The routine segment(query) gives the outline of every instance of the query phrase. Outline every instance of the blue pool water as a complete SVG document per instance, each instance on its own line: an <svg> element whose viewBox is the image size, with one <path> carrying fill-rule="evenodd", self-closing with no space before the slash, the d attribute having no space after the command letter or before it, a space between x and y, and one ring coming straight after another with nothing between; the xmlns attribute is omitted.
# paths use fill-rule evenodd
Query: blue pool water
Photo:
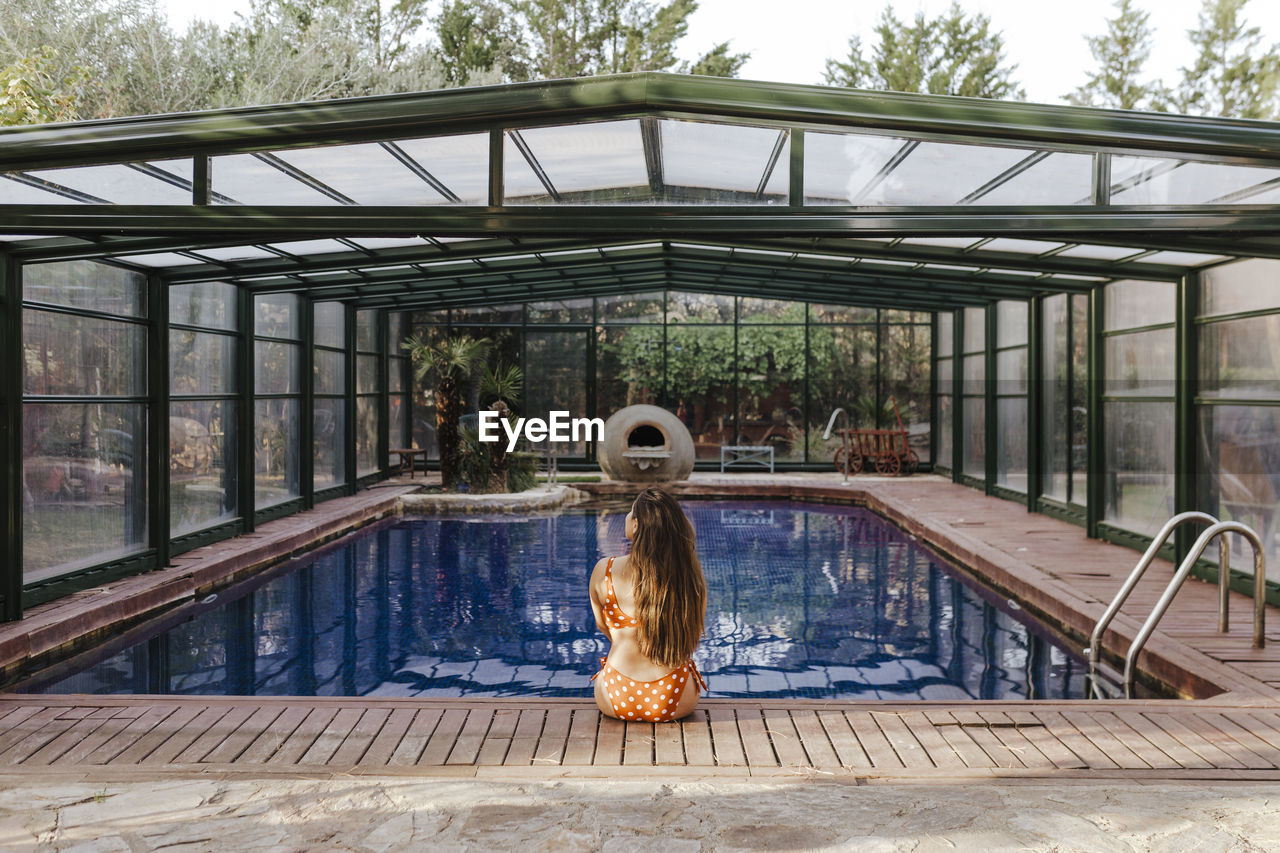
<svg viewBox="0 0 1280 853"><path fill-rule="evenodd" d="M624 553L624 503L532 517L484 516L389 522L349 537L264 580L171 616L162 625L44 674L20 689L39 692L396 696L590 696L590 677L608 646L595 627L585 584L598 557ZM709 591L705 638L695 657L714 696L864 699L1075 698L1082 695L1083 662L996 595L970 585L900 530L864 509L784 502L691 501L684 504L694 524Z"/></svg>

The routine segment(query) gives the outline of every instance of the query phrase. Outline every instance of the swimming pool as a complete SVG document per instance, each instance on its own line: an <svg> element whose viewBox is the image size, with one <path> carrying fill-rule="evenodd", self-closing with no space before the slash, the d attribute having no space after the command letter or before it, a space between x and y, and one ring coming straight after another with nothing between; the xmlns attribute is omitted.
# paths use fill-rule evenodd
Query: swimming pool
<svg viewBox="0 0 1280 853"><path fill-rule="evenodd" d="M624 553L623 518L629 505L614 503L539 515L435 517L378 524L212 601L194 604L131 637L45 672L18 689L30 692L392 696L590 696L589 678L608 649L592 618L585 582L598 556ZM708 586L707 632L695 659L708 678L711 696L859 699L1079 698L1085 663L1011 604L963 578L905 533L864 508L780 501L690 501L683 504L693 521Z"/></svg>

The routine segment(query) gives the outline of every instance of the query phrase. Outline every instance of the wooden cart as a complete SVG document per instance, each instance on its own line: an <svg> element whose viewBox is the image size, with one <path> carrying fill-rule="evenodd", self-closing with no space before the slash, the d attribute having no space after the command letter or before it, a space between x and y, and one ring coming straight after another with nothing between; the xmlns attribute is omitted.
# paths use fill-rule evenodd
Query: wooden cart
<svg viewBox="0 0 1280 853"><path fill-rule="evenodd" d="M874 467L877 473L889 476L896 476L904 472L910 474L917 470L919 463L918 455L908 447L908 431L903 427L895 398L890 398L899 429L849 429L844 431L848 437L848 443L836 450L833 458L837 471L844 471L847 463L850 474L860 472L866 468Z"/></svg>

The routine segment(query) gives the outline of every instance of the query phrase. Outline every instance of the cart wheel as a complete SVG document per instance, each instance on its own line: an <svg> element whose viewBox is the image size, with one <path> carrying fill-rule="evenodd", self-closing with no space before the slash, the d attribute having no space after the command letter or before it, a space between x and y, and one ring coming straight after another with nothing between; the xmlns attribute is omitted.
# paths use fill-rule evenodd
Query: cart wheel
<svg viewBox="0 0 1280 853"><path fill-rule="evenodd" d="M863 454L855 449L852 453L850 465L850 469L851 473L858 473L863 470L865 458Z"/></svg>
<svg viewBox="0 0 1280 853"><path fill-rule="evenodd" d="M836 450L833 456L833 460L837 471L843 473L847 448L842 446Z"/></svg>
<svg viewBox="0 0 1280 853"><path fill-rule="evenodd" d="M906 463L906 474L913 474L917 472L919 468L919 456L913 451L908 449Z"/></svg>
<svg viewBox="0 0 1280 853"><path fill-rule="evenodd" d="M895 454L890 453L879 456L876 461L876 469L878 473L888 476L897 476L901 469L901 460L899 456Z"/></svg>

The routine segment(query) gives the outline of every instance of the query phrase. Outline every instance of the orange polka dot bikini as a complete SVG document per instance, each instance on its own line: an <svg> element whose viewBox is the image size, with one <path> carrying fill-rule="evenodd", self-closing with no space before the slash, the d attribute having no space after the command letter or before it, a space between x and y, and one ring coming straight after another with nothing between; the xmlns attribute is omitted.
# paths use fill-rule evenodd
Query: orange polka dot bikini
<svg viewBox="0 0 1280 853"><path fill-rule="evenodd" d="M706 684L692 659L687 661L656 681L638 681L625 676L609 664L606 658L600 658L601 668L591 680L602 677L606 694L616 717L625 720L642 720L648 722L663 722L672 721L687 682L690 678L694 679L702 691L706 690ZM606 567L606 592L602 609L609 624L614 628L635 627L639 624L635 618L624 613L619 606L612 581L611 568L614 557L610 557Z"/></svg>

